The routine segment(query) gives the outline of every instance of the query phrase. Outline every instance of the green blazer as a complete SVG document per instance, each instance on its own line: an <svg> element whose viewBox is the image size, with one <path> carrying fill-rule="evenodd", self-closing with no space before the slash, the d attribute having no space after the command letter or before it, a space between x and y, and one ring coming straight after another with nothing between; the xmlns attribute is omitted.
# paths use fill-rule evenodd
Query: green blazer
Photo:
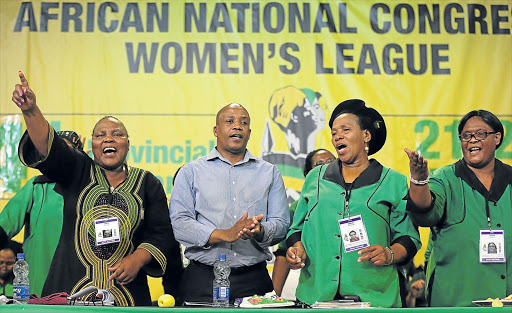
<svg viewBox="0 0 512 313"><path fill-rule="evenodd" d="M56 184L44 176L38 176L29 180L25 185L5 206L0 213L0 232L8 236L0 236L3 238L7 237L12 239L25 225L23 248L29 268L30 293L34 293L40 296L49 271L55 250L59 241L62 229L63 211L63 197L54 190Z"/></svg>
<svg viewBox="0 0 512 313"><path fill-rule="evenodd" d="M338 221L344 217L361 215L368 234L370 245L378 244L385 247L397 242L403 245L408 252L408 258L402 262L407 263L414 256L421 245L419 233L407 215L405 210L406 202L404 198L408 192L407 177L391 169L383 167L380 163L372 159L368 168L351 184L346 184L341 174L341 161L337 161L314 169L309 173L304 184L298 206L287 239L289 247L299 240L303 243L308 257L302 270L296 294L298 299L308 304L312 304L316 301L332 301L338 291L342 295L358 295L362 301L370 301L372 306L389 307L401 307L398 273L396 265L388 266L374 266L368 261L357 263L358 255L357 250L345 254Z"/></svg>
<svg viewBox="0 0 512 313"><path fill-rule="evenodd" d="M433 248L427 271L430 305L438 307L453 306L470 306L473 300L484 300L488 298L503 298L512 293L512 167L496 159L495 174L490 191L486 190L475 175L467 166L463 160L436 170L430 177L429 187L434 200L431 207L424 210L417 208L409 200L407 208L414 222L421 226L432 227ZM505 238L506 263L479 263L479 250L480 230L488 230L486 205L489 209L492 229L504 230Z"/></svg>

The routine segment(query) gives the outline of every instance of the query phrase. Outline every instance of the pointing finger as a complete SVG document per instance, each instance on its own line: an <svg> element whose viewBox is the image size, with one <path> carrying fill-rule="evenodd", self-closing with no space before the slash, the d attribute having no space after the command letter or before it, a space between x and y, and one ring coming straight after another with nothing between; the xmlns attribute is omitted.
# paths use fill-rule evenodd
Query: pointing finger
<svg viewBox="0 0 512 313"><path fill-rule="evenodd" d="M27 80L24 75L21 71L19 71L19 75L22 87L24 92L25 92L29 89L29 85Z"/></svg>

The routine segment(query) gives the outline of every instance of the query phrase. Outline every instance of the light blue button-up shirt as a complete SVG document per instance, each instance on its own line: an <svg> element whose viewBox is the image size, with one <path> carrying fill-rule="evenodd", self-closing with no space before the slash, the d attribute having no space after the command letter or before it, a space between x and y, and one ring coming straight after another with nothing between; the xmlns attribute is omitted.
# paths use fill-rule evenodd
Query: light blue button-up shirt
<svg viewBox="0 0 512 313"><path fill-rule="evenodd" d="M209 155L195 160L183 166L177 175L172 193L169 207L170 215L176 239L186 247L185 255L188 259L211 265L217 260L219 254L226 254L231 267L249 266L272 258L268 247L280 242L286 235L290 221L287 202L283 180L279 171L274 165L253 156L247 149L243 160L234 165L226 159L214 148ZM251 239L246 240L240 239L232 243L221 242L209 246L208 241L212 232L216 229L229 229L242 217L246 210L249 218L261 214L265 215L261 223L264 228L264 236L261 242Z"/></svg>

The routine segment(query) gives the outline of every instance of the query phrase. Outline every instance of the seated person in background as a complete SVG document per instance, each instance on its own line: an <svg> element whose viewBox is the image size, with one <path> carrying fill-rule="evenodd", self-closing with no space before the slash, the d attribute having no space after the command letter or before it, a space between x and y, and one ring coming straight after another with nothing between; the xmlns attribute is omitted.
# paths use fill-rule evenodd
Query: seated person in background
<svg viewBox="0 0 512 313"><path fill-rule="evenodd" d="M170 244L172 228L168 214L166 194L160 181L148 171L127 166L126 159L129 148L128 133L123 123L114 117L106 116L97 122L92 131L92 149L94 160L84 153L69 148L53 129L44 117L36 103L36 98L23 74L19 72L21 84L16 84L12 99L22 112L27 128L20 142L19 151L21 163L35 168L61 185L64 203L62 232L41 296L63 291L71 295L91 285L102 289L108 289L114 297L116 306L152 305L146 275L162 276L167 263L166 255ZM103 230L111 230L111 238L103 238Z"/></svg>
<svg viewBox="0 0 512 313"><path fill-rule="evenodd" d="M425 271L423 265L416 267L412 259L406 266L400 267L405 280L404 284L405 292L404 298L405 307L409 308L416 307L426 307L427 305L426 297L425 292Z"/></svg>
<svg viewBox="0 0 512 313"><path fill-rule="evenodd" d="M287 239L287 260L291 268L302 268L296 293L297 299L310 305L318 301L329 301L339 299L347 295L355 295L377 307L401 307L397 266L413 258L421 244L419 234L406 213L405 209L408 186L406 177L368 157L381 149L385 142L387 132L383 118L375 109L366 107L364 101L356 99L342 101L334 110L329 122L333 145L338 155L338 160L314 169L307 176ZM357 229L357 241L350 242L349 233Z"/></svg>
<svg viewBox="0 0 512 313"><path fill-rule="evenodd" d="M429 175L428 162L418 152L405 149L409 159L411 184L407 204L407 209L414 223L424 227L431 227L433 244L427 272L430 306L437 307L460 306L470 306L474 300L484 300L488 298L504 298L512 293L512 235L512 167L496 159L496 151L501 145L504 139L504 127L498 118L487 110L476 110L468 113L461 119L458 129L463 158L455 163L440 168ZM497 253L491 253L484 247L492 242L498 245Z"/></svg>
<svg viewBox="0 0 512 313"><path fill-rule="evenodd" d="M181 291L179 287L184 270L184 266L182 257L180 244L174 239L174 234L168 234L173 237L167 258L168 263L167 266L166 271L162 277L162 284L165 294L174 295L176 305L180 305L182 302ZM181 167L175 172L172 183L173 187L177 175Z"/></svg>
<svg viewBox="0 0 512 313"><path fill-rule="evenodd" d="M13 267L16 260L17 253L22 253L21 244L14 241L9 240L0 251L0 295L4 295L9 298L13 298L13 282L14 276L13 271Z"/></svg>
<svg viewBox="0 0 512 313"><path fill-rule="evenodd" d="M284 239L289 223L289 216L283 180L279 171L275 166L259 158L254 157L246 148L251 133L249 113L242 105L233 103L222 108L217 114L213 132L217 140L217 145L207 156L199 158L183 166L176 177L169 208L176 239L186 247L185 255L190 261L182 277L181 289L185 301L203 301L212 302L213 280L213 265L219 254L226 254L231 270L229 279L231 284L230 300L255 294L262 295L274 289L267 270L266 261L272 259L269 247Z"/></svg>
<svg viewBox="0 0 512 313"><path fill-rule="evenodd" d="M406 308L421 307L426 307L427 305L425 294L425 276L423 272L418 272L415 276L414 275L408 285L408 294L406 298Z"/></svg>
<svg viewBox="0 0 512 313"><path fill-rule="evenodd" d="M47 277L51 262L60 237L62 228L63 210L64 201L61 194L61 187L52 180L44 176L40 175L29 180L4 207L0 214L0 248L7 244L9 239L17 235L24 226L24 234L23 249L25 253L26 260L30 267L29 276L31 294L40 295ZM56 134L65 141L67 145L81 152L83 148L82 139L73 131L60 131Z"/></svg>
<svg viewBox="0 0 512 313"><path fill-rule="evenodd" d="M279 245L277 250L274 253L275 257L274 267L272 273L272 279L274 290L278 296L281 296L284 286L290 270L286 260L286 252L287 248L285 239ZM318 149L308 153L305 160L304 171L304 178L314 167L327 164L335 160L334 154L325 149ZM290 219L292 219L298 203L300 201L296 200L291 204L289 209L290 213Z"/></svg>

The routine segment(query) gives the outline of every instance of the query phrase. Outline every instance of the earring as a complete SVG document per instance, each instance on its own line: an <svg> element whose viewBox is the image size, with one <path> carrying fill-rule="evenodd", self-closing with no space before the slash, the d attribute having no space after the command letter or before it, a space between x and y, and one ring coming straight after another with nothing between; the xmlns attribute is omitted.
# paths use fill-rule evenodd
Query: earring
<svg viewBox="0 0 512 313"><path fill-rule="evenodd" d="M367 154L369 153L369 147L368 142L365 142L365 148L364 148Z"/></svg>

